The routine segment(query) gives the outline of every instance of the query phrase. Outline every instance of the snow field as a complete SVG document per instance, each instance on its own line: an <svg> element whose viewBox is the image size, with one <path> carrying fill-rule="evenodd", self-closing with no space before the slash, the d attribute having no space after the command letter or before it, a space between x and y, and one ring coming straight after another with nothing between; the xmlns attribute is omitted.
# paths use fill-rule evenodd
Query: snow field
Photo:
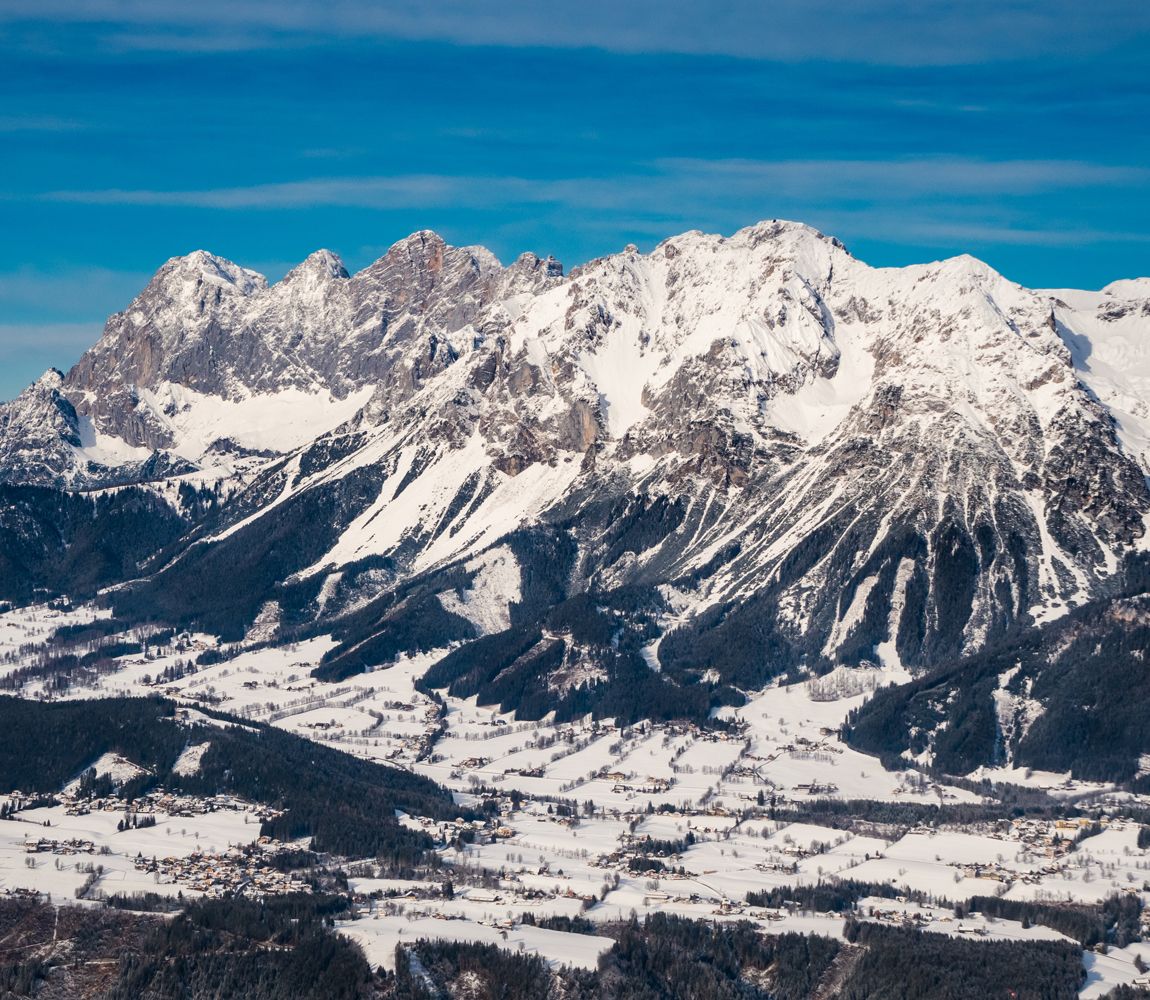
<svg viewBox="0 0 1150 1000"><path fill-rule="evenodd" d="M404 915L377 915L366 919L337 924L338 929L361 945L370 963L392 971L395 966L395 947L400 944L413 944L422 938L487 943L511 950L538 954L556 966L571 966L590 969L595 968L600 955L613 945L613 939L597 936L572 934L519 924L504 928L468 921Z"/></svg>

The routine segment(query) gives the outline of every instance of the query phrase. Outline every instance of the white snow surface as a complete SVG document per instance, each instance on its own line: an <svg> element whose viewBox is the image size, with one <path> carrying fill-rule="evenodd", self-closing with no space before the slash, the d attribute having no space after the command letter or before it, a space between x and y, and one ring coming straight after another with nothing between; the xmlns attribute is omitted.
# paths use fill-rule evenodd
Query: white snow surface
<svg viewBox="0 0 1150 1000"><path fill-rule="evenodd" d="M471 586L458 593L449 592L438 595L444 609L472 622L482 636L506 630L511 626L509 605L520 600L521 574L519 565L510 547L503 544L464 564L466 570L475 573Z"/></svg>
<svg viewBox="0 0 1150 1000"><path fill-rule="evenodd" d="M189 745L179 756L172 768L173 773L183 776L192 776L199 773L203 756L211 747L211 741L205 741L200 743Z"/></svg>
<svg viewBox="0 0 1150 1000"><path fill-rule="evenodd" d="M118 754L108 752L102 755L94 761L79 774L65 785L62 790L67 793L73 793L79 788L83 774L89 771L94 771L97 778L107 776L111 778L113 785L119 786L148 772L144 768Z"/></svg>
<svg viewBox="0 0 1150 1000"><path fill-rule="evenodd" d="M1048 293L1054 302L1054 312L1079 376L1114 416L1119 436L1128 453L1139 463L1146 474L1150 476L1150 278L1113 282L1099 292L1056 290Z"/></svg>
<svg viewBox="0 0 1150 1000"><path fill-rule="evenodd" d="M140 390L141 404L147 408L151 416L168 429L174 438L173 452L193 462L203 462L212 446L223 440L230 440L243 449L281 454L298 448L343 423L357 412L371 395L371 388L365 387L343 399L338 399L327 392L310 392L296 388L286 388L274 393L247 393L239 398L227 399L205 394L175 383L165 382L155 388Z"/></svg>

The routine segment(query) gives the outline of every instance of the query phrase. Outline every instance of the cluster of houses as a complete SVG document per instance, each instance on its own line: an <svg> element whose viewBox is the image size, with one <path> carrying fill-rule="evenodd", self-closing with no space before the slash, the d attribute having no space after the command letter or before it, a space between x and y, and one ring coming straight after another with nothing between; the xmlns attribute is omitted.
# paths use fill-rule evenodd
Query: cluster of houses
<svg viewBox="0 0 1150 1000"><path fill-rule="evenodd" d="M486 831L490 837L500 836L501 829L506 831L505 836L513 836L513 831L502 825L502 820L471 821L458 817L453 820L442 821L429 818L404 815L400 817L401 823L409 828L421 831L429 835L440 845L449 845L465 834L475 835L477 839L482 839L479 835ZM506 811L510 811L510 803L506 803Z"/></svg>
<svg viewBox="0 0 1150 1000"><path fill-rule="evenodd" d="M47 853L57 855L96 854L95 844L89 840L76 838L60 841L41 837L36 840L26 840L24 847L26 854Z"/></svg>
<svg viewBox="0 0 1150 1000"><path fill-rule="evenodd" d="M402 903L402 912L408 916L446 920L469 920L480 925L506 929L514 927L518 921L512 916L499 916L489 913L480 916L468 914L460 908L460 904L473 904L488 905L522 912L553 898L565 898L589 903L595 900L594 896L577 894L571 887L552 893L520 885L512 887L471 886L460 891L453 897L445 896L438 887L410 888L405 891L394 890L385 892L377 890L369 894L358 893L353 896L354 914L356 918L369 917L376 919L395 911L395 904ZM513 883L520 881L514 874L507 874L506 881Z"/></svg>
<svg viewBox="0 0 1150 1000"><path fill-rule="evenodd" d="M517 776L533 778L541 778L545 776L545 769L540 766L530 768L516 768L508 769L503 772L504 776Z"/></svg>
<svg viewBox="0 0 1150 1000"><path fill-rule="evenodd" d="M486 767L490 761L489 758L481 756L472 756L456 764L456 768L460 770L474 770Z"/></svg>
<svg viewBox="0 0 1150 1000"><path fill-rule="evenodd" d="M965 864L953 863L964 877L993 881L1009 886L1016 882L1038 886L1045 880L1064 872L1064 863L1059 860L1074 851L1077 840L1083 831L1091 827L1096 821L1086 817L1073 817L1054 821L1023 818L1013 820L1009 832L997 831L990 835L996 838L1020 844L1032 854L1046 857L1051 863L1024 871L1017 871L999 862ZM1103 817L1099 825L1105 828L1111 824L1109 817Z"/></svg>
<svg viewBox="0 0 1150 1000"><path fill-rule="evenodd" d="M281 871L266 862L271 859L264 853L247 854L237 849L224 854L207 854L195 853L185 857L147 858L138 855L133 864L137 870L155 875L158 881L180 885L212 897L238 896L243 895L259 898L266 896L310 892L310 887L298 874ZM260 838L261 846L274 850L276 846L266 838Z"/></svg>
<svg viewBox="0 0 1150 1000"><path fill-rule="evenodd" d="M605 767L596 774L599 779L613 783L612 792L617 794L630 793L653 794L663 794L671 789L674 780L649 775L639 783L630 783L635 781L634 776L617 770L610 770Z"/></svg>
<svg viewBox="0 0 1150 1000"><path fill-rule="evenodd" d="M1017 819L1012 824L1011 839L1017 841L1033 853L1052 859L1059 858L1073 850L1074 840L1081 830L1076 821L1056 821L1053 825L1046 821L1039 821L1027 819Z"/></svg>
<svg viewBox="0 0 1150 1000"><path fill-rule="evenodd" d="M829 795L837 793L838 789L837 784L829 782L812 782L808 783L801 783L794 786L793 790L797 792L801 792L810 796Z"/></svg>
<svg viewBox="0 0 1150 1000"><path fill-rule="evenodd" d="M130 811L137 816L154 816L162 814L170 818L188 818L223 811L247 812L252 811L260 822L280 815L268 808L254 807L245 801L226 795L197 796L177 794L158 789L133 798ZM87 815L94 812L122 812L126 809L124 799L115 796L101 797L81 797L65 792L56 797L63 804L67 815Z"/></svg>
<svg viewBox="0 0 1150 1000"><path fill-rule="evenodd" d="M794 874L798 871L797 861L785 861L773 859L756 863L754 866L758 871Z"/></svg>
<svg viewBox="0 0 1150 1000"><path fill-rule="evenodd" d="M31 900L39 900L46 895L38 890L26 887L0 887L0 896L12 898Z"/></svg>
<svg viewBox="0 0 1150 1000"><path fill-rule="evenodd" d="M829 735L834 732L823 729L819 732L826 734L822 739L815 741L802 736L795 737L791 742L777 746L771 753L764 756L747 753L745 757L760 764L771 764L785 755L797 759L816 759L829 761L833 760L833 756L843 754L843 749L832 742ZM757 767L754 772L757 776Z"/></svg>
<svg viewBox="0 0 1150 1000"><path fill-rule="evenodd" d="M1009 886L1021 877L1019 873L996 862L985 863L965 864L953 863L955 867L961 872L964 878L979 879L1001 883Z"/></svg>

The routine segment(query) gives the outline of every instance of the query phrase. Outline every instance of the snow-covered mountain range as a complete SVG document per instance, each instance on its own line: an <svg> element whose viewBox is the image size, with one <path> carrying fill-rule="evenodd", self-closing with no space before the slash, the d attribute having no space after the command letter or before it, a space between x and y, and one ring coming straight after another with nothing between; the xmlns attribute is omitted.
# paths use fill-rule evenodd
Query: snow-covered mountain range
<svg viewBox="0 0 1150 1000"><path fill-rule="evenodd" d="M809 226L771 220L725 237L686 232L641 255L633 246L565 273L556 261L525 254L507 268L482 247L452 248L432 232L415 233L355 276L329 251L314 253L277 283L203 251L168 261L69 373L50 372L0 411L0 483L117 496L127 483L161 498L184 520L183 536L111 581L119 613L192 622L234 639L269 641L327 630L342 640L329 663L344 672L376 667L401 652L480 642L478 656L451 668L477 690L520 672L542 699L644 671L668 685L748 689L794 666L877 661L927 667L1108 593L1128 557L1150 546L1150 279L1119 281L1098 292L1023 289L969 256L903 268L872 268ZM8 500L5 531L51 533L50 517L22 529ZM497 636L514 637L513 653L483 654ZM555 611L583 600L579 625Z"/></svg>

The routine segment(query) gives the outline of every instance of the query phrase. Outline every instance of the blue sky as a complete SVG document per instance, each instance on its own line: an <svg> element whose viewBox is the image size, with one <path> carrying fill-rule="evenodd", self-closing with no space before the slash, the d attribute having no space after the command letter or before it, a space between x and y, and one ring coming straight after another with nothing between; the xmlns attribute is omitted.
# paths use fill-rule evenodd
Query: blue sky
<svg viewBox="0 0 1150 1000"><path fill-rule="evenodd" d="M688 228L729 232L762 218L799 218L841 238L856 255L874 264L900 264L971 252L1028 286L1098 287L1116 278L1150 274L1150 10L1144 0L966 0L712 2L440 3L172 0L0 0L0 319L0 398L8 398L51 364L66 369L97 336L107 314L124 306L165 258L203 247L276 277L314 248L330 247L355 271L412 230L433 227L453 243L483 243L506 261L528 249L574 264L634 242L645 248Z"/></svg>

